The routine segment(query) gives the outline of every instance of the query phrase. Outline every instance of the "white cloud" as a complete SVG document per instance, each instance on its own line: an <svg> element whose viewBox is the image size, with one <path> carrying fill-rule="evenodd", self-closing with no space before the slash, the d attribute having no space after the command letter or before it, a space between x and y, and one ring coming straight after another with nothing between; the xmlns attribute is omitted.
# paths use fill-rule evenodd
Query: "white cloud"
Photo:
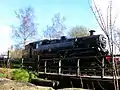
<svg viewBox="0 0 120 90"><path fill-rule="evenodd" d="M7 52L8 48L10 48L11 44L11 33L12 29L10 27L6 26L0 26L0 53L5 52Z"/></svg>

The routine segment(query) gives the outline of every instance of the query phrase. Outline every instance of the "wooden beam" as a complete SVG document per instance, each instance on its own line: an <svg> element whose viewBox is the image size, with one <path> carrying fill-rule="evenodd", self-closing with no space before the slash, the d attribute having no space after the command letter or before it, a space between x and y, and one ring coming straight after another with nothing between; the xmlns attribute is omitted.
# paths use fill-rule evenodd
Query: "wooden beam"
<svg viewBox="0 0 120 90"><path fill-rule="evenodd" d="M24 67L23 64L24 58L22 58L21 67L23 68Z"/></svg>
<svg viewBox="0 0 120 90"><path fill-rule="evenodd" d="M59 70L58 74L61 74L61 60L59 60Z"/></svg>
<svg viewBox="0 0 120 90"><path fill-rule="evenodd" d="M47 71L47 61L44 62L44 68L45 66L44 70L44 73L48 72Z"/></svg>
<svg viewBox="0 0 120 90"><path fill-rule="evenodd" d="M37 66L37 70L39 73L39 68L40 56L38 54Z"/></svg>
<svg viewBox="0 0 120 90"><path fill-rule="evenodd" d="M46 80L40 79L37 78L38 79L34 78L36 79L33 79L30 81L34 84L42 86L54 87L59 85L59 81L55 81L54 79L54 81L50 80ZM47 90L45 89L44 89L42 90ZM50 88L49 90L51 90Z"/></svg>
<svg viewBox="0 0 120 90"><path fill-rule="evenodd" d="M80 64L80 59L78 59L77 62L77 76L79 76L80 72L80 67L79 62Z"/></svg>
<svg viewBox="0 0 120 90"><path fill-rule="evenodd" d="M104 76L104 57L102 60L102 71L101 78L105 77Z"/></svg>

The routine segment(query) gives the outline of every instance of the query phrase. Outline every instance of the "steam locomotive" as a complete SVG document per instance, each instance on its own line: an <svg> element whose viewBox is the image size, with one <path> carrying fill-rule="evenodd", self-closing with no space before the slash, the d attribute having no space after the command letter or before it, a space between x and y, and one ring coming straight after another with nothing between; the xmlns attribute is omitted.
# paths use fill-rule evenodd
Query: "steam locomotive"
<svg viewBox="0 0 120 90"><path fill-rule="evenodd" d="M106 53L106 41L104 36L102 35L93 35L93 30L90 31L90 36L79 37L77 38L72 38L68 39L64 36L61 37L61 39L46 40L38 41L30 43L29 44L25 46L24 55L24 57L29 56L29 58L31 58L39 54L42 57L40 58L44 57L42 58L48 58L46 57L50 58L50 55L53 59L53 57L57 57L59 56L64 57L64 55L69 56L69 57L72 56L76 55L81 56L101 55L105 55ZM27 55L25 55L25 52L27 52Z"/></svg>
<svg viewBox="0 0 120 90"><path fill-rule="evenodd" d="M106 40L104 36L100 34L101 35L94 35L95 30L91 30L90 33L90 35L88 36L73 38L67 38L64 36L60 37L62 38L60 39L47 40L47 39L30 43L29 44L25 46L25 50L23 52L24 62L37 62L38 65L37 59L38 60L38 54L40 58L40 60L44 59L48 60L47 59L61 58L66 59L64 58L81 57L98 56L99 59L101 59L100 56L104 56L108 54L108 51L106 49ZM83 66L87 65L88 69L89 67L89 66L93 65L92 61L93 62L94 60L94 66L95 65L97 64L95 59L85 58L86 59L81 59L81 63L80 61L81 66ZM76 65L76 60L74 59L70 60L64 60L62 63L67 66L72 66ZM48 61L48 66L53 66L56 65L52 62L54 61ZM40 62L42 62L43 61L38 61ZM35 63L34 66L36 66ZM42 63L41 66L43 65L44 66Z"/></svg>

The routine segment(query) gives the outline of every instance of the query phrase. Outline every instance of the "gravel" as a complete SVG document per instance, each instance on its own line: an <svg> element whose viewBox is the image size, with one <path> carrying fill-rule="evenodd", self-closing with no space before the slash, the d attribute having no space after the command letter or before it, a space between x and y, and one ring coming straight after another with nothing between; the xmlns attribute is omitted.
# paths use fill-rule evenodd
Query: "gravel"
<svg viewBox="0 0 120 90"><path fill-rule="evenodd" d="M30 83L18 82L4 78L3 78L1 79L0 80L0 90L55 90L53 88L49 87L36 86L36 85Z"/></svg>

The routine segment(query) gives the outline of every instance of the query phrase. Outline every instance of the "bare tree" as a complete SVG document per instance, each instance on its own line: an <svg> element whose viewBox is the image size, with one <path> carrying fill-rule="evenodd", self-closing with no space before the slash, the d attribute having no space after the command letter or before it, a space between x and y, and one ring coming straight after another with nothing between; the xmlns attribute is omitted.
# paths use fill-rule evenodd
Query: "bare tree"
<svg viewBox="0 0 120 90"><path fill-rule="evenodd" d="M10 50L10 58L13 59L21 59L22 57L22 49L18 49L18 48L14 50Z"/></svg>
<svg viewBox="0 0 120 90"><path fill-rule="evenodd" d="M113 77L115 90L119 90L119 86L117 77L118 75L117 76L117 71L115 65L115 63L113 57L113 52L114 48L113 50L114 44L116 44L114 41L114 33L115 27L114 29L116 20L117 14L113 21L112 20L112 0L110 0L110 1L107 8L107 13L106 11L107 16L106 19L107 17L106 21L103 17L103 13L102 15L101 11L100 7L99 9L95 2L96 1L92 0L93 4L93 6L90 5L91 9L92 10L95 17L100 27L105 34L108 40L110 54L112 57L113 72Z"/></svg>
<svg viewBox="0 0 120 90"><path fill-rule="evenodd" d="M44 32L44 37L48 38L49 39L56 38L60 38L61 35L62 37L63 33L63 32L66 28L66 27L64 24L65 19L66 21L65 17L61 17L60 13L56 13L52 19L52 25L50 26L47 25L47 27L45 31Z"/></svg>
<svg viewBox="0 0 120 90"><path fill-rule="evenodd" d="M34 14L33 8L29 7L27 8L23 8L17 11L15 11L16 16L19 22L18 26L14 27L16 26L13 26L13 33L14 39L16 39L18 41L17 44L21 45L21 44L25 47L26 42L32 39L36 34L36 24L34 20L35 17Z"/></svg>
<svg viewBox="0 0 120 90"><path fill-rule="evenodd" d="M119 49L117 51L119 51L120 52L120 28L116 28L114 32L114 42L116 46ZM116 49L115 50L116 50Z"/></svg>
<svg viewBox="0 0 120 90"><path fill-rule="evenodd" d="M74 26L76 27L72 27L68 33L69 36L74 37L86 36L89 35L89 29L83 26Z"/></svg>

